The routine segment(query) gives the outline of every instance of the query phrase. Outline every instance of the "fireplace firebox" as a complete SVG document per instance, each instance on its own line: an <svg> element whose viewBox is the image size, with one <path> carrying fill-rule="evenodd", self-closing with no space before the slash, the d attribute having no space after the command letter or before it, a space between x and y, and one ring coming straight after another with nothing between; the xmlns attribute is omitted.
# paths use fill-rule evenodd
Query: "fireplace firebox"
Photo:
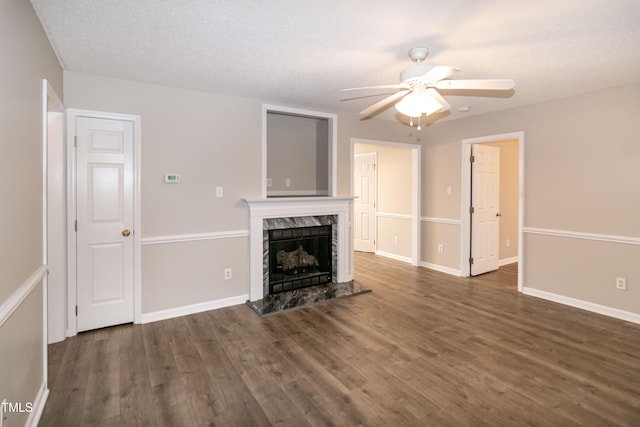
<svg viewBox="0 0 640 427"><path fill-rule="evenodd" d="M269 294L293 290L332 282L332 225L314 226L269 230L268 234L269 244Z"/></svg>

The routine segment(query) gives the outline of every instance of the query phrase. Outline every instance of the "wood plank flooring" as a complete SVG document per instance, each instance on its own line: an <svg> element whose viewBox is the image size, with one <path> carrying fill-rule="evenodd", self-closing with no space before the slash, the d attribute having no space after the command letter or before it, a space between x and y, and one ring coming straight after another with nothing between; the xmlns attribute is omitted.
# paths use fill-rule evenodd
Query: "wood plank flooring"
<svg viewBox="0 0 640 427"><path fill-rule="evenodd" d="M49 347L50 394L39 425L46 426L440 426L499 426L526 425L549 426L640 426L640 326L516 293L516 270L514 265L471 279L459 278L368 254L357 253L355 279L374 292L261 319L246 304L144 325L127 325L84 333Z"/></svg>

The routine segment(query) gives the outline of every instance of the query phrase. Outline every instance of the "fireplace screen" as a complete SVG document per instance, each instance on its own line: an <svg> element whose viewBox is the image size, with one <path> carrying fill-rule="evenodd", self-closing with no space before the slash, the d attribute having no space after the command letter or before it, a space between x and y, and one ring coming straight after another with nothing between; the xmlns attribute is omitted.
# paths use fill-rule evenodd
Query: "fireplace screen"
<svg viewBox="0 0 640 427"><path fill-rule="evenodd" d="M317 285L331 282L332 274L332 225L327 225L306 227L269 230L269 294L275 293Z"/></svg>

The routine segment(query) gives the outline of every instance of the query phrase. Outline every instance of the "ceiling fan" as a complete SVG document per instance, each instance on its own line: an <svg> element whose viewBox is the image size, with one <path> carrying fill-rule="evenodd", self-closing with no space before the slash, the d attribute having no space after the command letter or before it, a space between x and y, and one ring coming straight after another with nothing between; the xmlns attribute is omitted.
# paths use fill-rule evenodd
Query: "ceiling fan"
<svg viewBox="0 0 640 427"><path fill-rule="evenodd" d="M413 126L413 118L418 117L418 130L420 130L420 120L421 116L449 110L451 106L438 91L455 90L457 95L461 91L502 91L514 89L516 83L511 79L483 79L449 80L448 78L460 70L454 67L446 66L435 66L423 64L430 50L425 47L415 47L409 50L409 56L416 64L412 67L408 68L401 72L400 77L401 83L397 84L362 87L344 89L343 92L349 91L379 89L396 89L396 92L360 112L360 114L367 116L373 116L394 102L395 107L400 113L410 117L410 125Z"/></svg>

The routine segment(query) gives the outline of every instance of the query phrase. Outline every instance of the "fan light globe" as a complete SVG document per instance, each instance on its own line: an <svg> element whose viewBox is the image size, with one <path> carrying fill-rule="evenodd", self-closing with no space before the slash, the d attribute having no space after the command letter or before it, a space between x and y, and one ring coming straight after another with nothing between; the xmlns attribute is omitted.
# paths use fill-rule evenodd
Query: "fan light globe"
<svg viewBox="0 0 640 427"><path fill-rule="evenodd" d="M408 95L395 105L395 107L400 113L410 117L419 117L423 114L428 115L433 114L444 107L440 103L427 93L423 93L418 94L412 93Z"/></svg>

